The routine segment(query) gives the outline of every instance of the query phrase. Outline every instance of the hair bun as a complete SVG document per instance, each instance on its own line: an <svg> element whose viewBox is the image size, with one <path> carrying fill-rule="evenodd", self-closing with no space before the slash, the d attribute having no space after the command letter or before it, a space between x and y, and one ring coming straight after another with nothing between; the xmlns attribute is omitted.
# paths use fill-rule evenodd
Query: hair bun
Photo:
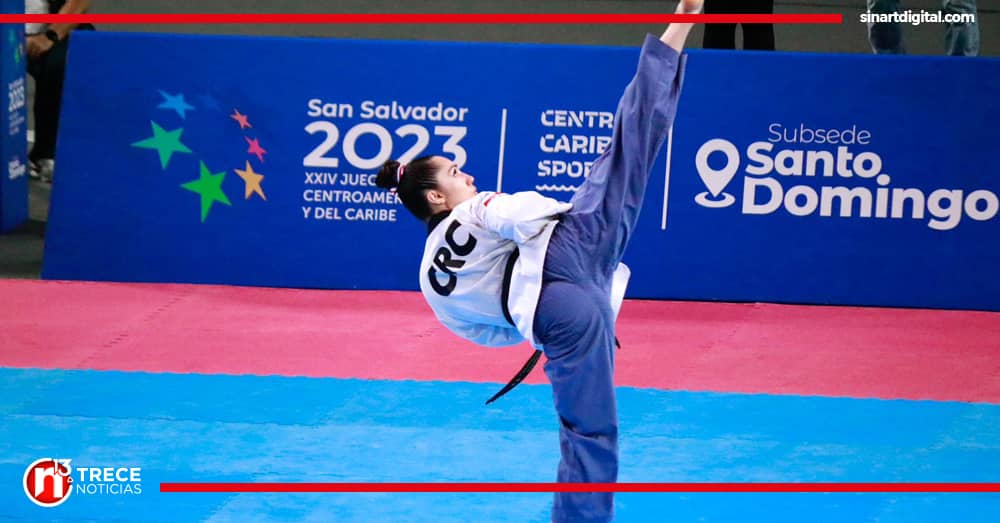
<svg viewBox="0 0 1000 523"><path fill-rule="evenodd" d="M399 163L395 160L386 160L381 169L379 169L378 174L375 178L375 185L384 189L394 189L399 186L399 179L396 175L399 169Z"/></svg>
<svg viewBox="0 0 1000 523"><path fill-rule="evenodd" d="M390 159L383 164L376 177L376 186L381 188L390 190L398 187L399 181L397 175L400 164L398 161Z"/></svg>

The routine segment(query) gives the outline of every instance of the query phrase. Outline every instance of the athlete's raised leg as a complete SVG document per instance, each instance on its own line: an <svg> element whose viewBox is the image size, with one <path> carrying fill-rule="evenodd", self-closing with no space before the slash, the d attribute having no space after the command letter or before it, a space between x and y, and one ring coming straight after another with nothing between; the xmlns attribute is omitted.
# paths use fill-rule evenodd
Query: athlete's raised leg
<svg viewBox="0 0 1000 523"><path fill-rule="evenodd" d="M535 316L534 333L543 346L547 361L544 369L552 385L555 407L559 416L561 459L557 478L561 482L616 482L618 469L618 425L614 384L614 315L608 298L611 274L620 259L638 214L649 171L673 118L680 87L680 51L691 24L672 24L659 40L647 37L636 76L624 92L615 121L613 141L573 200L574 208L558 224L548 247L543 276L543 284ZM609 493L560 493L555 496L552 517L554 522L608 522L613 518L613 496ZM678 10L700 10L701 0L684 1Z"/></svg>
<svg viewBox="0 0 1000 523"><path fill-rule="evenodd" d="M592 272L595 264L602 269L599 277L608 277L620 261L638 218L652 165L672 126L682 83L683 59L680 52L693 24L670 24L660 39L648 35L642 49L636 74L626 88L617 108L611 142L608 148L594 163L588 177L571 200L575 207L563 219L553 238L550 251L570 250L583 265L557 268L566 279ZM677 12L699 12L703 0L687 0L678 5Z"/></svg>

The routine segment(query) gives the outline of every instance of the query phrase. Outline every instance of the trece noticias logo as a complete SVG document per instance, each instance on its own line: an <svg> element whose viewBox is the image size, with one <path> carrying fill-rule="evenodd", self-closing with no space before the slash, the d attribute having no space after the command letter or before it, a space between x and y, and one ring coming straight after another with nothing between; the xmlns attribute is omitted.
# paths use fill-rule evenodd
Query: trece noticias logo
<svg viewBox="0 0 1000 523"><path fill-rule="evenodd" d="M69 464L71 460L64 459L42 458L30 464L24 473L23 482L24 490L29 499L37 505L48 508L57 506L68 500L72 492L72 486L71 469Z"/></svg>
<svg viewBox="0 0 1000 523"><path fill-rule="evenodd" d="M22 482L23 489L29 500L40 507L50 508L58 506L65 502L73 495L137 495L142 493L141 474L141 467L72 467L72 459L60 458L42 458L33 462L26 468Z"/></svg>

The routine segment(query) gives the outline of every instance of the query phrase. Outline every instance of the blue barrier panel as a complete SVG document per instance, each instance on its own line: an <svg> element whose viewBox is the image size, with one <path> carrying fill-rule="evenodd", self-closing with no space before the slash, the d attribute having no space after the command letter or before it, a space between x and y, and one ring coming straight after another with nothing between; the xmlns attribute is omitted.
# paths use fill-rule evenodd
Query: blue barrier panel
<svg viewBox="0 0 1000 523"><path fill-rule="evenodd" d="M347 289L415 289L424 229L391 194L374 187L372 174L384 159L442 152L477 177L479 189L534 190L565 200L606 144L615 103L635 68L636 48L313 40L98 33L75 36L59 143L61 177L54 189L43 274L46 278L217 283ZM1000 183L987 159L998 140L1000 61L692 51L678 119L655 168L641 222L625 260L634 268L630 297L910 306L1000 310L998 218Z"/></svg>
<svg viewBox="0 0 1000 523"><path fill-rule="evenodd" d="M0 177L0 233L14 229L26 220L28 216L26 133L27 128L26 109L26 56L24 50L24 26L20 24L5 24L0 27L0 83L6 94L6 109L0 111ZM0 13L13 14L23 13L25 3L21 0L0 0Z"/></svg>

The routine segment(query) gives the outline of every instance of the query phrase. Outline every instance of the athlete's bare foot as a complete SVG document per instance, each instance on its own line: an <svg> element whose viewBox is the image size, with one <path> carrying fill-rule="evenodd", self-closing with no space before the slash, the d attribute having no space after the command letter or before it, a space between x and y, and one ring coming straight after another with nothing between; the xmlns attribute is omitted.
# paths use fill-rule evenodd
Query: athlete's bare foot
<svg viewBox="0 0 1000 523"><path fill-rule="evenodd" d="M700 13L704 4L704 0L681 0L677 8L677 12L680 13L691 14Z"/></svg>
<svg viewBox="0 0 1000 523"><path fill-rule="evenodd" d="M661 41L674 49L679 53L683 50L684 44L689 33L694 24L690 23L671 23L661 37ZM695 14L700 13L705 0L681 0L678 4L675 11L676 14Z"/></svg>

